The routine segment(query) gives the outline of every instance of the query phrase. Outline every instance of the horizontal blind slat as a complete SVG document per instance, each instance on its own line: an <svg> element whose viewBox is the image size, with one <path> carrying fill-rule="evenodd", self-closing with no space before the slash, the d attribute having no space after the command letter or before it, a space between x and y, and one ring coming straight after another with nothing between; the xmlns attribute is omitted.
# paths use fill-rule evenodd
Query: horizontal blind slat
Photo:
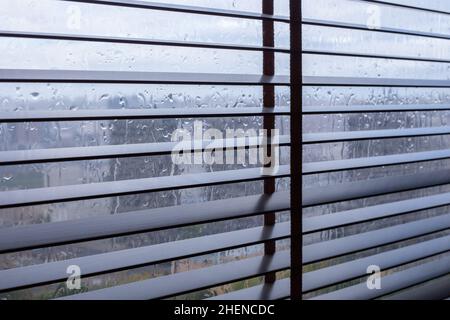
<svg viewBox="0 0 450 320"><path fill-rule="evenodd" d="M306 292L319 289L339 283L367 275L367 267L371 265L377 265L383 270L424 259L432 256L450 251L450 236L426 241L381 253L324 268L314 271L304 273L303 286L303 292Z"/></svg>
<svg viewBox="0 0 450 320"><path fill-rule="evenodd" d="M338 290L312 298L311 300L348 300L346 299L353 300L374 299L393 292L404 289L441 276L450 272L450 255L441 259L425 263L416 267L412 267L403 271L396 272L390 275L383 277L381 290L369 290L365 281L361 284Z"/></svg>
<svg viewBox="0 0 450 320"><path fill-rule="evenodd" d="M309 233L323 231L330 229L358 223L367 222L378 219L387 218L428 209L430 209L450 205L450 193L442 193L442 194L413 198L410 199L363 207L334 213L311 217L304 219L303 228L303 233Z"/></svg>
<svg viewBox="0 0 450 320"><path fill-rule="evenodd" d="M52 82L59 83L105 83L158 84L203 84L246 85L263 85L267 84L274 85L289 85L289 76L278 75L272 76L253 74L208 73L167 72L116 71L66 70L23 69L0 69L0 82L41 82L48 83Z"/></svg>
<svg viewBox="0 0 450 320"><path fill-rule="evenodd" d="M99 216L79 219L6 228L0 229L0 253L11 252L28 249L58 245L139 233L155 231L191 225L239 218L272 212L290 210L289 192L277 192L269 195L265 194L198 203L136 211L113 215Z"/></svg>
<svg viewBox="0 0 450 320"><path fill-rule="evenodd" d="M89 110L78 110L74 111L70 110L38 111L0 112L0 122L5 122L9 123L16 122L30 122L67 121L98 120L135 119L165 119L188 118L203 118L226 117L260 116L269 115L290 115L290 109L285 107L268 108L248 107L243 108L170 108L148 109L121 109Z"/></svg>
<svg viewBox="0 0 450 320"><path fill-rule="evenodd" d="M0 208L60 202L84 200L89 199L152 192L198 187L263 180L270 177L280 178L289 176L289 166L280 166L279 171L271 175L262 174L262 168L256 168L222 171L207 173L193 174L126 180L63 186L9 191L0 192Z"/></svg>
<svg viewBox="0 0 450 320"><path fill-rule="evenodd" d="M404 164L429 161L442 160L450 158L450 150L436 150L432 151L416 152L391 155L356 158L340 160L323 161L315 162L303 163L303 174L313 174L337 171L370 168L381 166Z"/></svg>
<svg viewBox="0 0 450 320"><path fill-rule="evenodd" d="M190 47L212 49L238 50L249 51L264 51L286 53L290 52L289 48L277 47L262 46L239 44L231 44L207 42L185 41L150 39L129 37L107 36L94 35L72 34L57 33L13 31L0 30L0 37L15 38L37 39L54 40L75 41L96 42L121 44L144 45L166 46L185 47Z"/></svg>
<svg viewBox="0 0 450 320"><path fill-rule="evenodd" d="M98 0L94 1L90 0L58 0L61 1L74 2L92 4L108 5L113 6L129 7L133 8L146 9L168 11L179 12L217 16L231 17L235 18L265 20L281 22L286 23L290 21L289 17L278 15L271 15L251 12L232 10L220 9L204 7L162 3L136 0Z"/></svg>
<svg viewBox="0 0 450 320"><path fill-rule="evenodd" d="M279 240L289 237L289 223L283 223L268 227L259 227L182 240L131 249L110 252L106 253L42 264L4 270L0 270L0 292L13 289L25 288L32 286L53 283L67 279L67 267L77 264L83 272L84 277L122 270L126 270L138 267L192 257L215 252L262 243L271 240Z"/></svg>
<svg viewBox="0 0 450 320"><path fill-rule="evenodd" d="M349 29L370 31L373 32L380 32L396 34L405 35L409 35L422 37L442 39L450 39L450 35L446 34L431 32L419 31L396 28L384 26L378 26L375 28L371 28L366 24L355 23L339 21L323 20L322 19L308 18L304 17L302 20L303 24L308 25L330 27Z"/></svg>
<svg viewBox="0 0 450 320"><path fill-rule="evenodd" d="M388 296L387 299L392 300L442 300L448 297L450 290L450 275L433 280L425 284L413 288L407 289L401 292Z"/></svg>
<svg viewBox="0 0 450 320"><path fill-rule="evenodd" d="M367 140L400 138L411 137L426 136L443 135L450 134L450 127L443 126L441 127L413 128L409 129L404 128L400 129L365 130L354 131L338 132L312 133L305 133L303 136L303 144L326 143L335 142L356 141Z"/></svg>
<svg viewBox="0 0 450 320"><path fill-rule="evenodd" d="M224 294L218 295L204 300L277 300L286 298L290 296L290 282L288 277L284 279L277 280L272 283L266 283L263 285L259 285L253 286L249 288L237 290Z"/></svg>
<svg viewBox="0 0 450 320"><path fill-rule="evenodd" d="M97 159L116 158L169 155L173 153L176 149L188 153L207 151L231 149L242 149L255 148L263 145L258 137L250 137L248 138L222 139L212 140L195 140L180 143L176 142L143 143L135 144L111 145L85 147L72 147L41 149L20 150L6 151L0 152L0 166L49 162L57 162L87 160ZM290 146L290 136L280 136L278 143L272 145L285 146Z"/></svg>
<svg viewBox="0 0 450 320"><path fill-rule="evenodd" d="M450 80L422 79L392 78L353 77L344 76L340 77L334 76L303 76L303 86L333 86L356 87L409 87L440 88L450 88Z"/></svg>
<svg viewBox="0 0 450 320"><path fill-rule="evenodd" d="M113 287L69 296L61 298L60 300L90 300L92 299L123 300L136 299L134 300L159 299L179 295L207 288L262 275L272 272L284 270L289 268L289 251L280 251L271 256L261 256L254 258L249 258L234 262L226 263L206 268L190 271L175 274Z"/></svg>
<svg viewBox="0 0 450 320"><path fill-rule="evenodd" d="M337 105L329 106L303 106L302 110L304 114L322 114L359 113L386 112L398 112L421 111L446 111L450 110L450 104L406 104L402 105L392 104L381 104L379 105L357 105L341 106Z"/></svg>
<svg viewBox="0 0 450 320"><path fill-rule="evenodd" d="M374 196L389 194L398 192L448 184L450 183L450 170L435 170L435 171L413 174L399 176L399 175L378 178L362 181L341 183L320 187L312 187L304 188L302 202L304 207L314 206L336 202L358 199Z"/></svg>
<svg viewBox="0 0 450 320"><path fill-rule="evenodd" d="M348 254L397 242L445 230L450 228L450 215L446 214L431 218L426 218L416 221L379 229L374 231L365 232L354 235L327 241L320 242L303 247L303 263L307 264Z"/></svg>

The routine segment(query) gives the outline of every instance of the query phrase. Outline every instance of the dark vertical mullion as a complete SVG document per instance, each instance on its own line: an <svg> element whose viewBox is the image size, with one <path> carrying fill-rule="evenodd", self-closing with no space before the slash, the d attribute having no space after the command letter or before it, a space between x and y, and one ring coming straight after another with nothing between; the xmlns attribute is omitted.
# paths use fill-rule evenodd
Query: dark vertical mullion
<svg viewBox="0 0 450 320"><path fill-rule="evenodd" d="M302 235L302 129L302 35L301 12L301 0L290 0L290 45L291 49L290 64L291 98L291 120L290 124L291 128L291 299L299 301L302 299Z"/></svg>
<svg viewBox="0 0 450 320"><path fill-rule="evenodd" d="M263 46L274 46L274 22L270 20L264 20L262 23ZM263 75L273 76L275 73L275 59L274 52L265 51L263 54ZM263 106L267 108L274 108L275 104L275 87L272 85L263 85ZM270 144L271 136L271 130L274 129L275 123L275 117L272 115L265 115L263 119L263 124L264 128L267 132L269 142L267 146L266 154L270 159L272 149ZM274 0L262 0L262 13L268 15L273 15L274 11ZM264 194L271 194L275 192L275 178L269 178L264 180ZM273 255L276 250L276 245L275 241L269 241L264 244L264 251L265 255ZM264 226L271 226L275 224L275 212L264 214ZM273 283L276 279L276 273L270 273L265 276L265 283Z"/></svg>

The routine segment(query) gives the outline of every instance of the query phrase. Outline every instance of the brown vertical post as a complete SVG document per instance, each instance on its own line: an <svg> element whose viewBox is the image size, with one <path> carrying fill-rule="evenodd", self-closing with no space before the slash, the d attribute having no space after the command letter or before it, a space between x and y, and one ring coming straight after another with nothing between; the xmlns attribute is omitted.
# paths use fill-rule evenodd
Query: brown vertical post
<svg viewBox="0 0 450 320"><path fill-rule="evenodd" d="M302 33L301 0L290 0L290 46L291 50L290 69L291 99L291 120L290 124L291 128L291 299L299 302L302 298L302 248L303 244L302 233L302 135L302 89L303 85L302 76Z"/></svg>
<svg viewBox="0 0 450 320"><path fill-rule="evenodd" d="M263 20L262 25L263 46L274 47L274 22L271 20ZM272 76L275 74L275 59L274 52L268 51L263 51L263 75ZM263 85L263 106L266 108L275 108L275 89L273 85ZM275 117L272 115L264 115L263 128L267 130L269 143L268 143L266 152L269 157L271 156L271 147L270 143L271 135L271 131L275 126ZM262 0L262 14L273 15L274 11L274 0ZM268 178L264 180L264 194L271 194L275 192L275 178ZM265 243L264 250L265 255L273 255L276 250L276 245L275 241L270 241ZM275 212L264 214L264 226L271 226L275 224ZM273 283L276 279L276 275L274 271L273 273L266 274L265 279L265 283Z"/></svg>

